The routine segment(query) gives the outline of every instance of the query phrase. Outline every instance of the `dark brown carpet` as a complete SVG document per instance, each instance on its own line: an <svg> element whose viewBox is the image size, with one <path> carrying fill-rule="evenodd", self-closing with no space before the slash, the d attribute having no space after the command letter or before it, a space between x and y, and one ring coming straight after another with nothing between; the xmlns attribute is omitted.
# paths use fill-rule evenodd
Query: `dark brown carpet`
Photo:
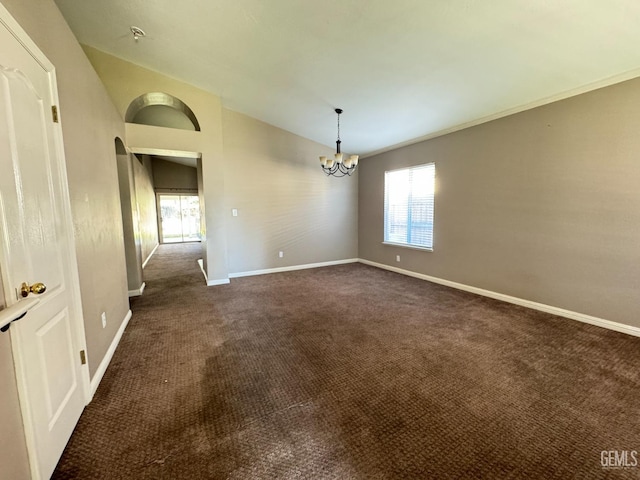
<svg viewBox="0 0 640 480"><path fill-rule="evenodd" d="M200 245L162 245L145 270L147 291L132 302L133 317L93 402L87 407L55 473L55 479L484 479L559 479L640 478L640 468L602 469L601 450L640 450L640 339L358 264L235 279L228 286L206 287L196 261Z"/></svg>

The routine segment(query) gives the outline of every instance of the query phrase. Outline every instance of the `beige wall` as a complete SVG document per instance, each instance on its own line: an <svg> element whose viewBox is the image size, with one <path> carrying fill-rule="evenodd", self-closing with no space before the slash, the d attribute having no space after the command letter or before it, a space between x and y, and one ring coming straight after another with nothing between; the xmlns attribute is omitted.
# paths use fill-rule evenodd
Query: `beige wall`
<svg viewBox="0 0 640 480"><path fill-rule="evenodd" d="M340 178L328 177L322 172L317 159L319 155L332 155L331 149L242 114L223 109L223 128L225 167L226 210L228 230L229 270L234 273L344 259L357 258L357 178ZM230 215L233 208L238 210L237 218ZM277 257L279 250L284 252L284 258Z"/></svg>
<svg viewBox="0 0 640 480"><path fill-rule="evenodd" d="M206 229L206 224L205 220L206 214L206 209L204 195L202 167L202 160L200 157L197 161L196 172L197 170L197 181L201 220L200 231L200 238L205 239L207 234ZM202 242L202 268L205 272L208 271L207 265L206 242Z"/></svg>
<svg viewBox="0 0 640 480"><path fill-rule="evenodd" d="M70 191L87 346L89 368L92 376L102 360L128 310L127 286L114 140L117 136L124 138L124 124L101 83L52 0L2 0L2 3L55 66L60 100L60 112ZM8 447L0 449L0 478L20 478L21 472L26 472L24 439L14 407L17 396L13 371L5 367L10 362L4 361L0 372L0 404L11 409L2 420L2 445ZM8 343L6 335L0 341L1 354L7 357ZM101 328L100 313L107 312L108 321L106 329Z"/></svg>
<svg viewBox="0 0 640 480"><path fill-rule="evenodd" d="M228 278L224 199L225 189L223 172L221 103L219 97L187 84L135 65L89 47L84 47L86 53L110 94L118 110L123 117L131 101L144 93L159 91L175 96L188 105L196 116L201 128L201 132L190 131L134 124L126 124L126 135L127 145L131 148L149 148L195 152L202 153L202 177L204 191L205 219L207 232L206 249L206 263L209 280L224 280Z"/></svg>
<svg viewBox="0 0 640 480"><path fill-rule="evenodd" d="M30 478L30 474L26 446L18 397L10 340L10 332L0 333L0 447L0 479L20 480Z"/></svg>
<svg viewBox="0 0 640 480"><path fill-rule="evenodd" d="M153 183L153 166L152 159L146 155L134 155L132 160L137 206L137 212L139 220L141 243L141 251L143 263L147 260L158 244L158 227L157 218L156 201Z"/></svg>
<svg viewBox="0 0 640 480"><path fill-rule="evenodd" d="M123 144L121 149L125 152L117 154L119 187L120 193L120 200L123 224L124 241L128 287L129 291L139 291L143 284L142 257L142 250L140 230L137 209L137 205L133 169L133 162L137 161L134 155L126 152Z"/></svg>
<svg viewBox="0 0 640 480"><path fill-rule="evenodd" d="M198 189L198 181L196 167L192 167L165 160L153 158L153 179L154 187L156 192L188 192L197 193Z"/></svg>
<svg viewBox="0 0 640 480"><path fill-rule="evenodd" d="M640 187L640 134L640 78L424 142L361 160L360 168L359 253L361 258L585 314L640 327ZM432 253L383 245L383 176L385 170L435 161L437 174L434 249ZM397 254L401 255L401 263L394 262Z"/></svg>
<svg viewBox="0 0 640 480"><path fill-rule="evenodd" d="M133 99L146 92L161 91L176 96L192 109L199 121L202 131L196 132L133 124L126 124L128 147L202 152L202 178L207 237L205 262L210 281L226 279L229 272L234 273L357 257L357 178L328 178L321 171L317 158L321 154L332 154L332 149L240 114L222 109L219 98L196 88L134 65L86 46L86 52L109 91L120 112L124 113ZM238 217L231 217L231 208L239 209ZM278 251L285 251L284 259L278 258Z"/></svg>
<svg viewBox="0 0 640 480"><path fill-rule="evenodd" d="M152 160L149 156L128 153L124 155L118 155L118 172L120 187L120 195L123 223L128 285L129 291L139 291L143 283L143 276L142 265L149 257L158 244L158 229L155 196L152 177L153 177Z"/></svg>

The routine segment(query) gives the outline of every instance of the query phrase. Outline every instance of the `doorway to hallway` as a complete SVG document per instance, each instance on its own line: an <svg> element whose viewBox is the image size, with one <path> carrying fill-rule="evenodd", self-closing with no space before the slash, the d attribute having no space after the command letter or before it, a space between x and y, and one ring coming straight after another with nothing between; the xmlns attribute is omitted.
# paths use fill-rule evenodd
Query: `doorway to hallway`
<svg viewBox="0 0 640 480"><path fill-rule="evenodd" d="M158 194L157 197L160 243L179 243L200 241L200 208L199 197L195 195L169 194Z"/></svg>

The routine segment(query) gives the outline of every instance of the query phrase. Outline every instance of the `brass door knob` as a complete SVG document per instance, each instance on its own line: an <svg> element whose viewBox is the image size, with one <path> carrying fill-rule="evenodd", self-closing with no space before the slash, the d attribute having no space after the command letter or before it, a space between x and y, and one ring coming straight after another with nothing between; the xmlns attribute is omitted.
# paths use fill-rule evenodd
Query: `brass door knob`
<svg viewBox="0 0 640 480"><path fill-rule="evenodd" d="M40 294L44 293L46 290L46 286L44 283L38 282L30 286L25 282L21 284L20 292L22 297L28 297L29 293Z"/></svg>

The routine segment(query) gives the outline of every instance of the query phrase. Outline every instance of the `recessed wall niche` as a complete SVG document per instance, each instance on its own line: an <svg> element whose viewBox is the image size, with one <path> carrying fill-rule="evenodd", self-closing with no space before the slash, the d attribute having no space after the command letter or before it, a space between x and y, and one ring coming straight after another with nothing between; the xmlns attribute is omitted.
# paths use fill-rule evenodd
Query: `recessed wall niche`
<svg viewBox="0 0 640 480"><path fill-rule="evenodd" d="M200 131L200 125L193 111L183 102L179 99L169 94L161 92L151 92L142 95L133 100L128 107L125 117L125 122L154 126L195 131Z"/></svg>

